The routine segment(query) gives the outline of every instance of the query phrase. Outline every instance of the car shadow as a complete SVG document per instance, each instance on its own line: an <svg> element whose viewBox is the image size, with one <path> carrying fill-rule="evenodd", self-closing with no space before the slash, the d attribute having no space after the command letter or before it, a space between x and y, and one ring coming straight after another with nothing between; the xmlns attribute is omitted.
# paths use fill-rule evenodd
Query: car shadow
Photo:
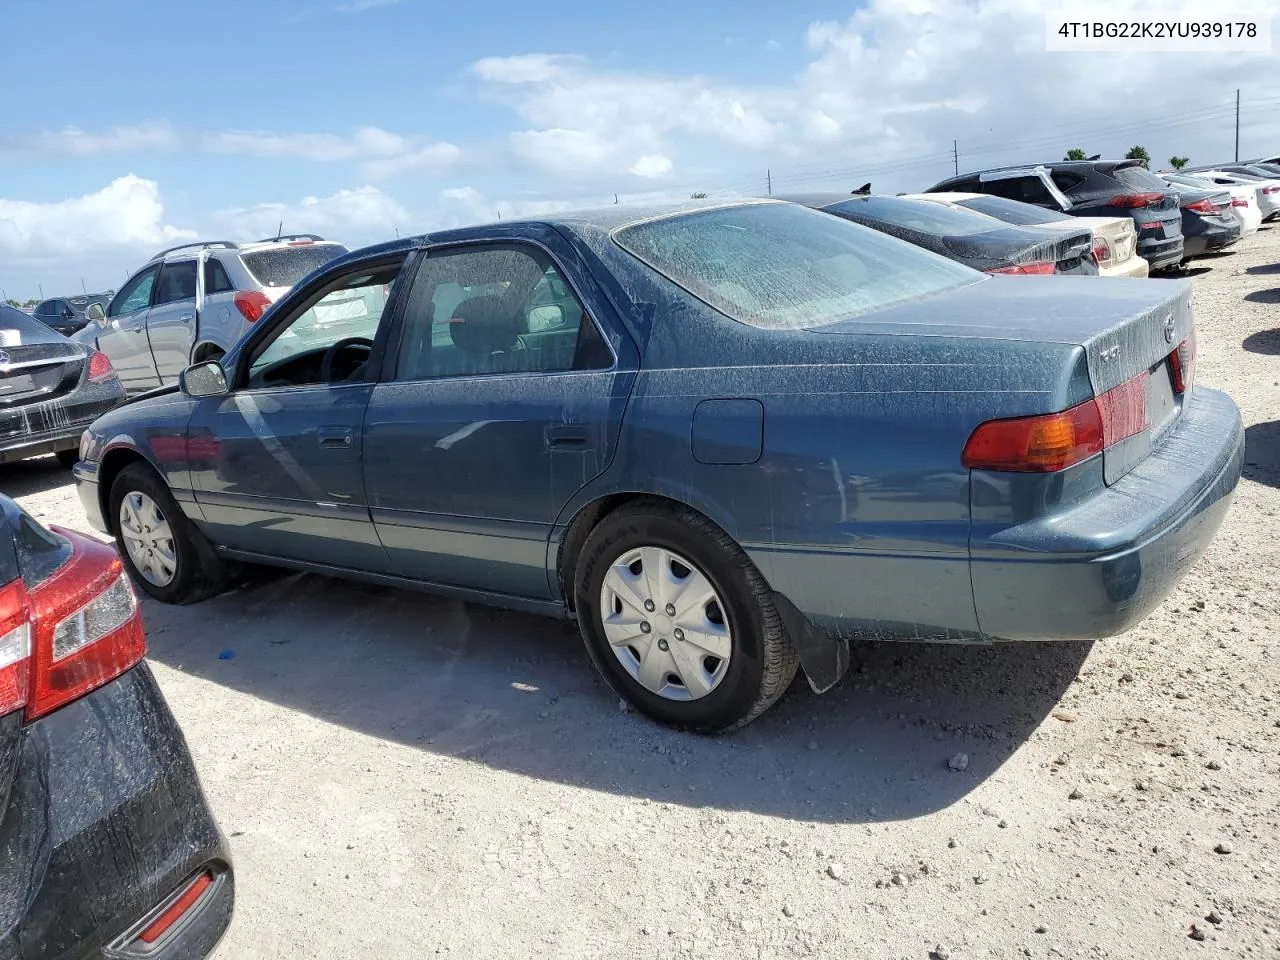
<svg viewBox="0 0 1280 960"><path fill-rule="evenodd" d="M1243 467L1243 475L1250 480L1275 487L1280 487L1280 420L1253 424L1246 429L1245 463Z"/></svg>
<svg viewBox="0 0 1280 960"><path fill-rule="evenodd" d="M1280 263L1258 265L1246 268L1246 274L1251 275L1265 275L1280 274Z"/></svg>
<svg viewBox="0 0 1280 960"><path fill-rule="evenodd" d="M1268 355L1280 355L1280 328L1274 328L1256 332L1245 338L1242 342L1243 349L1249 352Z"/></svg>
<svg viewBox="0 0 1280 960"><path fill-rule="evenodd" d="M619 700L594 673L573 624L413 593L307 575L266 577L193 609L144 603L151 658L170 667L365 734L544 780L671 803L745 810L787 818L835 822L889 821L917 817L953 805L994 773L1059 703L1088 653L1091 643L1006 644L991 646L870 644L856 648L849 677L820 699L799 679L781 703L745 729L720 738L680 733L619 709ZM948 759L966 753L967 770L951 771Z"/></svg>
<svg viewBox="0 0 1280 960"><path fill-rule="evenodd" d="M1266 304L1275 304L1280 303L1280 288L1267 289L1252 291L1244 295L1243 299L1250 302Z"/></svg>
<svg viewBox="0 0 1280 960"><path fill-rule="evenodd" d="M1211 272L1212 268L1208 266L1200 266L1196 267L1190 267L1180 270L1174 269L1157 271L1150 273L1150 277L1160 279L1171 279L1176 280L1193 278Z"/></svg>
<svg viewBox="0 0 1280 960"><path fill-rule="evenodd" d="M50 491L73 483L72 473L69 468L64 467L52 456L44 456L0 465L0 493L16 498Z"/></svg>

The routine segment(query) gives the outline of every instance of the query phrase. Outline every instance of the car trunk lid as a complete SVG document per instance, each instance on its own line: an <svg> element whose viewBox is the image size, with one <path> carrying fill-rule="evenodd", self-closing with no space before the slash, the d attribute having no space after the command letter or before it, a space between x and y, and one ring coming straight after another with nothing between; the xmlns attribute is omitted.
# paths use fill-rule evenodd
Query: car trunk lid
<svg viewBox="0 0 1280 960"><path fill-rule="evenodd" d="M991 262L992 266L984 269L998 269L1005 265L1052 264L1054 274L1095 274L1096 269L1090 257L1092 234L1086 227L1069 232L1038 227L1012 226L980 234L957 237L943 237L943 244L953 257L980 263Z"/></svg>
<svg viewBox="0 0 1280 960"><path fill-rule="evenodd" d="M1115 278L1104 282L1087 278L994 277L926 299L909 302L874 313L813 329L819 334L906 334L1074 344L1082 348L1095 398L1145 375L1147 429L1107 450L1104 463L1107 483L1115 481L1149 454L1180 414L1182 405L1175 389L1172 354L1194 333L1189 282L1157 283L1143 279ZM945 320L921 319L943 316Z"/></svg>

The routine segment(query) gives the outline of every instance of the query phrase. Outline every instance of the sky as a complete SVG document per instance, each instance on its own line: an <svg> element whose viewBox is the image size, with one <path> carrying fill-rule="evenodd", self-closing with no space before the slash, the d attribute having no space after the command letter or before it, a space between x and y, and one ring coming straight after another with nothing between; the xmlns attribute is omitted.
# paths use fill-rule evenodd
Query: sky
<svg viewBox="0 0 1280 960"><path fill-rule="evenodd" d="M1233 157L1236 89L1241 91L1240 157L1280 153L1280 82L1274 53L1047 53L1043 4L1034 0L791 0L652 0L636 3L421 0L234 0L197 4L143 0L5 0L0 60L0 291L18 299L116 287L156 250L192 239L257 239L277 232L314 232L355 246L450 226L699 191L715 197L829 189L847 191L869 180L877 192L919 191L954 171L953 139L961 172L1002 163L1059 159L1071 146L1112 157L1142 143L1162 168L1172 153L1211 163ZM1200 4L1206 12L1271 8L1263 0Z"/></svg>

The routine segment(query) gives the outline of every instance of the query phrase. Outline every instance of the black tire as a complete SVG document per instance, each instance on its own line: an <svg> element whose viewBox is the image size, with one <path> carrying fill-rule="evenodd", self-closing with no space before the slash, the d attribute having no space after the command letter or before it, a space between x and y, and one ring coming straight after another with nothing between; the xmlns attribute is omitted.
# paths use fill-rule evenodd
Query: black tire
<svg viewBox="0 0 1280 960"><path fill-rule="evenodd" d="M721 529L696 512L661 501L645 499L628 504L605 517L587 536L574 575L575 603L581 634L594 665L618 694L645 714L665 724L702 733L726 732L749 723L776 702L788 688L797 670L798 659L766 582L744 551ZM670 549L701 569L721 599L732 642L728 666L722 680L706 696L691 700L672 700L650 691L631 676L615 655L605 635L600 606L603 581L612 563L629 550L645 545Z"/></svg>
<svg viewBox="0 0 1280 960"><path fill-rule="evenodd" d="M78 449L65 450L57 451L55 455L60 465L66 468L71 468L79 461Z"/></svg>
<svg viewBox="0 0 1280 960"><path fill-rule="evenodd" d="M119 473L112 485L109 496L109 522L114 532L119 554L135 585L157 600L173 604L192 604L213 596L225 589L230 579L230 566L218 557L211 544L183 513L164 482L152 468L142 463L132 463ZM154 502L168 524L173 536L174 552L177 558L177 570L172 580L162 586L152 583L139 573L129 553L121 531L120 506L125 497L135 491L146 495Z"/></svg>

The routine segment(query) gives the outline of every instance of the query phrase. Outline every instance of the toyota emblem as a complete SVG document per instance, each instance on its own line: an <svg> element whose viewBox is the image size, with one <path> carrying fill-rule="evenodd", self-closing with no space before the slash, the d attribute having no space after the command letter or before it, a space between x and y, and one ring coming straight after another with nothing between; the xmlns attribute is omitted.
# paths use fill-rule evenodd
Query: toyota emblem
<svg viewBox="0 0 1280 960"><path fill-rule="evenodd" d="M1171 313L1164 321L1163 329L1166 342L1171 344L1175 336L1175 320Z"/></svg>
<svg viewBox="0 0 1280 960"><path fill-rule="evenodd" d="M6 365L11 362L11 358L10 354L6 351L0 349L0 365Z"/></svg>

